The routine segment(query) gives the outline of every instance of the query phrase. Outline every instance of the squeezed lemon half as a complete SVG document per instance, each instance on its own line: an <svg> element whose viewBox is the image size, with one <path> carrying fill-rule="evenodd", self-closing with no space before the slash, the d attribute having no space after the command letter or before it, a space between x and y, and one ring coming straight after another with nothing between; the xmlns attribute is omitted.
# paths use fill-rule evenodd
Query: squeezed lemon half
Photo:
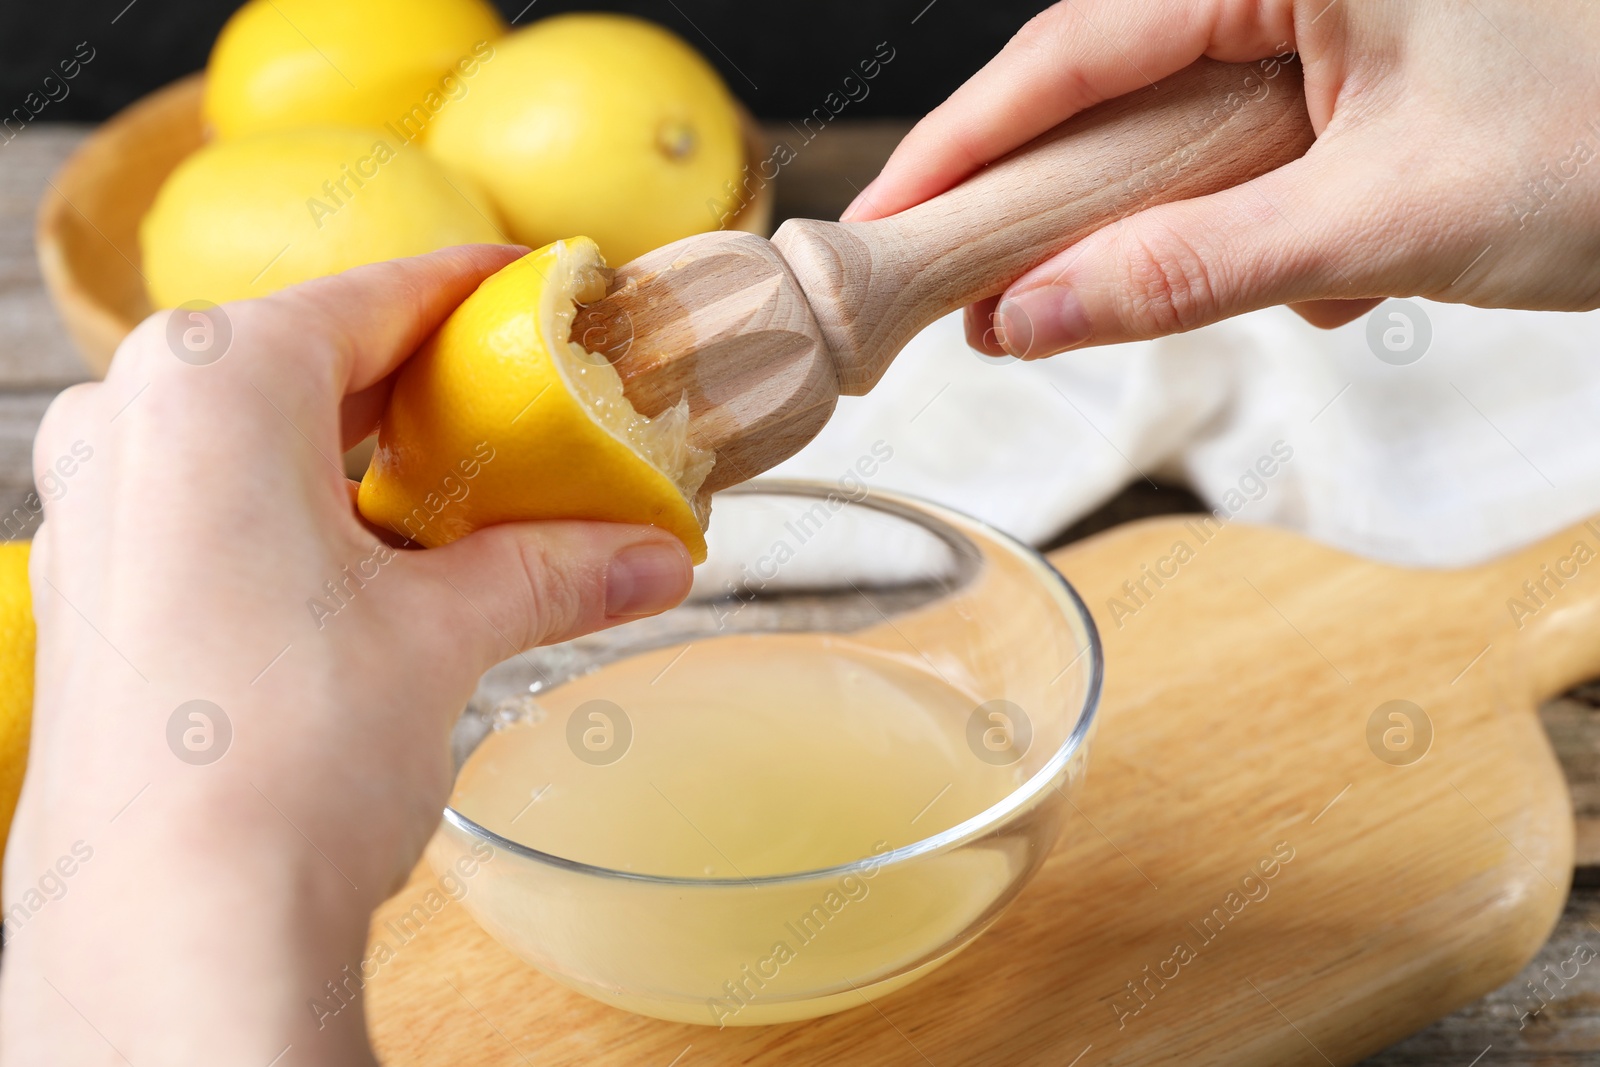
<svg viewBox="0 0 1600 1067"><path fill-rule="evenodd" d="M366 519L427 547L438 546L495 523L547 519L584 519L657 525L682 539L696 564L705 558L704 511L694 500L714 457L690 445L687 401L650 418L637 413L625 398L620 377L608 361L568 339L578 304L604 297L609 279L597 245L585 236L552 243L512 263L483 282L401 370L381 420L376 451L359 489L358 508Z"/></svg>

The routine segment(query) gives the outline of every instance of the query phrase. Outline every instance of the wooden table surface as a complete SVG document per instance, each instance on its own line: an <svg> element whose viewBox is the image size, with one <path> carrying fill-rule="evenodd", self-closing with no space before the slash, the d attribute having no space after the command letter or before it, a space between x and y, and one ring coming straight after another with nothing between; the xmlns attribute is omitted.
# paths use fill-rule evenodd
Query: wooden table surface
<svg viewBox="0 0 1600 1067"><path fill-rule="evenodd" d="M1546 947L1521 975L1490 995L1364 1062L1363 1067L1426 1065L1543 1067L1594 1062L1600 1054L1600 967L1584 967L1562 987L1551 975L1582 946L1600 953L1600 682L1551 702L1540 713L1568 777L1578 828L1573 890L1564 914ZM27 502L32 489L30 443L46 405L59 390L89 376L47 302L35 262L32 238L34 207L52 172L85 135L85 127L36 123L0 149L0 523L4 537L29 536L35 522ZM769 123L769 134L798 148L778 179L778 216L833 217L871 177L907 126L897 121L841 122L804 145L786 123ZM1198 501L1180 489L1140 486L1128 490L1060 536L1058 544L1134 518L1201 508ZM1539 1014L1523 1019L1539 1003L1530 993L1530 982L1555 991Z"/></svg>

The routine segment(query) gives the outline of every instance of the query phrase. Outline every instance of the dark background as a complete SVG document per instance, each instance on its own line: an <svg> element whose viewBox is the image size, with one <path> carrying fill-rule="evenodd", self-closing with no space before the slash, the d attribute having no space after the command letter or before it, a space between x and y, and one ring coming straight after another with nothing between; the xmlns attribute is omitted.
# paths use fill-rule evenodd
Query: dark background
<svg viewBox="0 0 1600 1067"><path fill-rule="evenodd" d="M731 88L761 117L782 118L810 113L880 41L889 41L897 56L873 83L869 97L850 108L852 116L917 116L932 108L995 53L1032 14L1049 5L1047 0L904 0L616 0L607 2L497 0L497 7L519 27L551 14L573 10L625 11L648 18L674 29L719 67ZM212 41L240 0L147 0L92 2L61 0L3 0L0 4L0 113L7 113L84 40L95 49L95 58L71 83L68 97L48 104L38 121L97 121L165 82L203 67Z"/></svg>

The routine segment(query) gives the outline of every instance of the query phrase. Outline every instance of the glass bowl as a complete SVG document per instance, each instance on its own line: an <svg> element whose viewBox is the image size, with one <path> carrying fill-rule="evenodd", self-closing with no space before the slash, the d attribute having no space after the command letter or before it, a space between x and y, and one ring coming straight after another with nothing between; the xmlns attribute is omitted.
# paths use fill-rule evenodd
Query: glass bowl
<svg viewBox="0 0 1600 1067"><path fill-rule="evenodd" d="M488 854L462 902L484 929L538 970L586 995L639 1014L708 1025L756 1025L813 1017L864 1003L904 986L946 961L989 926L1034 874L1055 843L1071 793L1082 783L1103 674L1101 646L1091 616L1067 581L1033 550L965 515L899 495L869 490L854 470L838 483L760 481L719 493L704 563L687 602L665 614L514 658L485 677L455 731L455 761L468 766L427 854L439 873ZM837 705L814 699L815 679L834 678L837 655L919 674L930 683L925 719L909 732L893 699ZM523 781L512 775L491 800L461 784L478 764L467 761L496 731L571 749ZM675 707L702 663L723 662L729 673L705 716L748 710L750 729L773 736L765 760L730 759L719 738L745 718L702 719L699 705ZM695 832L708 862L701 870L662 870L661 860L597 863L578 855ZM835 847L816 869L772 869L784 849L821 834ZM592 682L642 663L644 671L622 704L595 697ZM543 852L516 839L542 824L564 842Z"/></svg>

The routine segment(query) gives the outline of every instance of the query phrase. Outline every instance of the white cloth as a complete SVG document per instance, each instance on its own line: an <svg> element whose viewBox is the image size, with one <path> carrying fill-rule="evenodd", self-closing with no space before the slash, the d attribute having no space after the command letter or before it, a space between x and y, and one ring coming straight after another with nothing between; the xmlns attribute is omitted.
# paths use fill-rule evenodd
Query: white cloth
<svg viewBox="0 0 1600 1067"><path fill-rule="evenodd" d="M779 475L837 480L881 440L894 452L868 481L874 487L905 491L955 507L1033 543L1043 542L1139 477L1178 479L1241 521L1282 525L1353 553L1409 565L1463 566L1504 552L1600 511L1600 315L1486 310L1418 301L1431 325L1432 338L1422 358L1405 366L1381 361L1369 345L1366 318L1333 331L1317 331L1283 308L1269 309L1174 338L1091 350L1031 363L989 361L965 346L959 314L942 319L913 340L868 397L842 399L832 422L809 447L773 471ZM1293 453L1285 462L1270 461L1276 443ZM1392 302L1373 312L1386 323Z"/></svg>

